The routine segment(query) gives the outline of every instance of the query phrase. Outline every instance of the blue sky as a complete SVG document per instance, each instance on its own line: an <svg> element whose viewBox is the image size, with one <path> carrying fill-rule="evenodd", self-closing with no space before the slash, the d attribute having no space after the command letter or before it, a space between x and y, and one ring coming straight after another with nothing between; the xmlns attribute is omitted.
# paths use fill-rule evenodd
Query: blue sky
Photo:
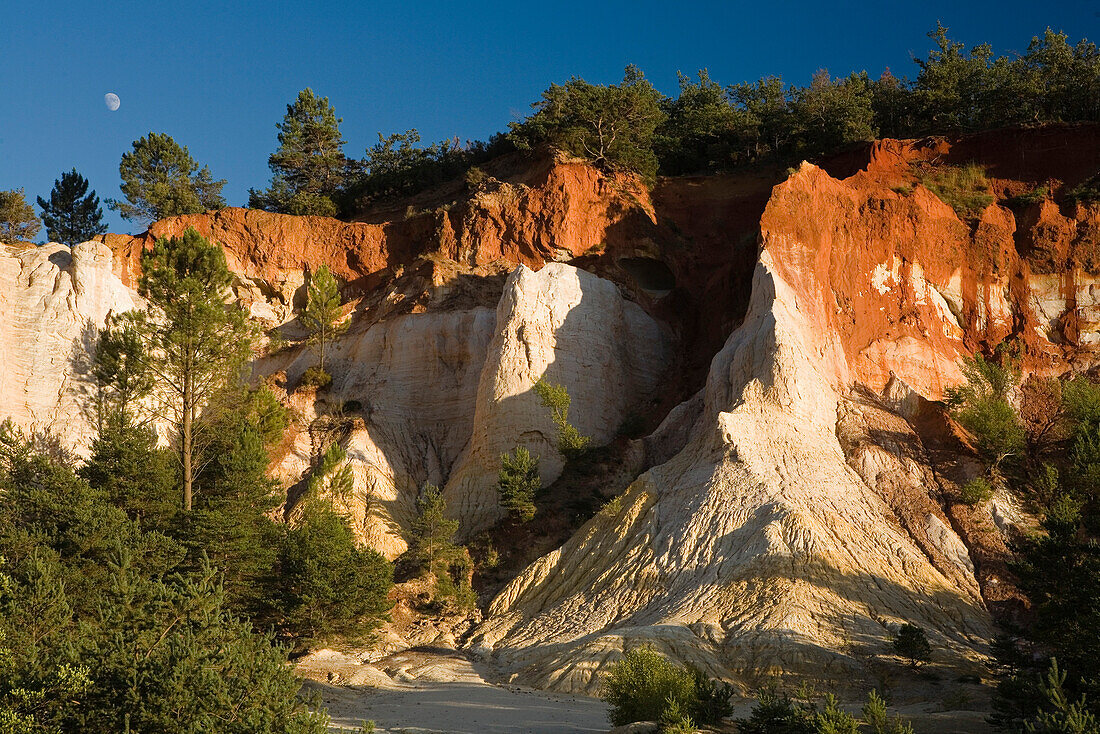
<svg viewBox="0 0 1100 734"><path fill-rule="evenodd" d="M4 57L0 83L0 189L24 187L29 197L47 196L55 178L75 165L103 198L118 197L118 161L132 141L151 131L168 133L228 183L223 192L232 206L245 203L248 187L265 187L269 177L266 160L277 144L275 126L298 91L307 86L330 98L342 118L347 155L358 156L383 133L417 128L427 142L450 137L482 139L523 116L547 84L577 75L594 82L618 81L627 63L636 63L664 93L675 93L677 70L690 74L707 66L713 79L728 84L780 73L788 82L805 83L818 67L837 75L865 69L875 76L888 66L898 75L915 73L911 57L928 53L927 32L939 19L951 28L951 35L969 45L988 40L998 52L1023 51L1031 37L1049 27L1100 42L1100 6L1093 0L970 2L795 2L522 2L231 2L30 2L0 0L0 47ZM118 112L107 111L102 96L110 90L123 100ZM111 231L139 229L109 212Z"/></svg>

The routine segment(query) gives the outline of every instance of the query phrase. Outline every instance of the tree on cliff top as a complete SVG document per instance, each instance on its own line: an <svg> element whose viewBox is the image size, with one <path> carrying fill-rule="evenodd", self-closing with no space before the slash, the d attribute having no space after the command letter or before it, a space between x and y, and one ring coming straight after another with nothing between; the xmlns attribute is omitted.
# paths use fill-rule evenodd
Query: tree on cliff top
<svg viewBox="0 0 1100 734"><path fill-rule="evenodd" d="M182 147L167 134L151 133L133 142L133 150L123 155L119 168L122 181L121 189L127 201L108 199L106 203L126 219L148 223L170 216L199 213L207 210L223 208L227 205L220 192L226 180L214 180L208 167L199 168L186 147Z"/></svg>
<svg viewBox="0 0 1100 734"><path fill-rule="evenodd" d="M0 242L11 243L28 241L36 235L41 227L32 206L26 202L23 189L0 191Z"/></svg>
<svg viewBox="0 0 1100 734"><path fill-rule="evenodd" d="M655 178L658 163L653 147L654 132L666 117L662 107L663 97L634 65L626 67L622 83L615 85L593 85L576 76L563 85L553 84L542 95L542 99L534 104L535 113L521 123L513 123L510 137L522 148L545 141L575 155L590 158L597 166L630 168L649 179Z"/></svg>
<svg viewBox="0 0 1100 734"><path fill-rule="evenodd" d="M74 169L56 179L48 202L41 197L37 197L37 202L42 210L42 218L50 240L71 246L90 240L93 236L107 232L107 225L102 221L103 215L95 190L88 192L89 182Z"/></svg>
<svg viewBox="0 0 1100 734"><path fill-rule="evenodd" d="M344 141L338 128L343 118L337 118L328 98L317 96L309 87L300 92L294 103L288 105L283 121L277 124L280 148L269 157L269 165L274 175L270 187L265 191L250 190L249 207L290 214L335 216L337 208L333 198L344 185L347 171L347 161L342 150Z"/></svg>

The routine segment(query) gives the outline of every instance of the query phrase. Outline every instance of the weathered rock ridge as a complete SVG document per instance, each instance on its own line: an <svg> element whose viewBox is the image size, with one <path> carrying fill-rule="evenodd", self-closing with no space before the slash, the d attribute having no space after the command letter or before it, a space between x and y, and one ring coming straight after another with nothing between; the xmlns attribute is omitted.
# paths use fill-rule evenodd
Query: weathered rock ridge
<svg viewBox="0 0 1100 734"><path fill-rule="evenodd" d="M288 491L288 512L326 441L346 447L356 478L347 508L360 539L393 558L406 550L418 494L426 481L441 486L468 539L502 518L495 487L500 454L523 444L539 455L545 485L563 470L550 417L531 390L539 376L566 386L573 399L570 420L599 445L613 442L627 418L650 434L631 445L633 483L566 543L521 571L491 603L470 644L523 683L593 693L599 670L632 645L648 643L744 686L776 671L858 687L886 651L890 625L911 620L930 632L939 664L973 669L993 630L989 609L1008 600L1001 535L970 533L951 492L978 467L935 400L960 379L959 359L1014 338L1027 370L1053 375L1094 365L1100 321L1100 205L1071 204L1058 193L1100 170L1100 126L1056 126L951 140L881 141L819 165L804 164L780 183L761 173L669 179L649 192L634 179L561 158L489 164L487 182L471 190L458 184L419 197L406 211L367 211L358 223L234 209L163 220L139 237L112 235L75 247L7 248L1 261L0 339L8 367L0 381L7 413L21 426L52 431L76 447L88 440L81 361L107 313L140 305L133 291L141 250L190 226L224 245L236 279L234 293L253 315L291 338L291 346L256 360L256 374L278 388L297 416L275 458L275 473ZM331 351L333 385L319 394L296 386L315 356L302 344L295 317L309 272L324 262L344 281L350 330ZM969 222L915 180L918 167L971 162L987 164L996 202ZM1007 199L1047 185L1056 195L1010 209Z"/></svg>

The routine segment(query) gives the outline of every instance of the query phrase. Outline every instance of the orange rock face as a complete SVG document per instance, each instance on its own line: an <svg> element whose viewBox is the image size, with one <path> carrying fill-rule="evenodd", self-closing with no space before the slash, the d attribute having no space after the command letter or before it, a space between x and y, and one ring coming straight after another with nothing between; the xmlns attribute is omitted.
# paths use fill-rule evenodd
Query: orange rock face
<svg viewBox="0 0 1100 734"><path fill-rule="evenodd" d="M606 174L582 162L547 156L485 167L491 177L472 190L455 183L450 190L422 196L405 211L367 211L357 223L321 217L297 217L238 208L161 220L140 236L106 235L103 239L115 253L115 270L129 286L136 282L141 252L160 236L180 235L188 226L224 245L231 269L291 305L309 271L323 263L348 283L348 294L368 297L389 292L404 273L419 272L425 262L446 275L430 279L430 288L453 287L463 274L501 273L521 264L537 269L550 261L568 261L609 279L672 330L681 345L668 408L699 387L710 359L743 318L760 245L772 250L783 277L798 291L800 308L811 309L822 334L836 334L848 366L836 377L881 389L892 371L930 397L958 379L957 358L1011 338L1021 342L1028 367L1042 371L1061 371L1069 361L1090 356L1100 318L1100 207L1044 202L1010 210L1003 201L1044 184L1056 190L1077 184L1100 168L1100 126L1080 125L991 132L958 140L880 141L798 172L773 189L776 179L761 173L666 179L651 191L627 174ZM998 201L969 223L915 180L914 167L969 162L985 165Z"/></svg>
<svg viewBox="0 0 1100 734"><path fill-rule="evenodd" d="M1096 126L1053 134L1048 130L1018 131L998 145L981 136L953 146L945 141L880 141L870 146L866 167L839 181L820 168L806 165L774 191L761 221L762 242L773 254L785 280L797 290L800 308L809 309L821 335L835 335L850 372L839 366L838 379L882 389L893 372L927 397L937 397L960 377L956 364L961 355L990 349L1009 338L1019 343L1026 368L1042 372L1060 372L1072 362L1091 361L1100 314L1093 294L1100 267L1097 248L1100 206L1060 205L1049 199L1012 211L1000 198L1039 185L1033 145L1046 145L1052 161L1047 180L1074 182L1083 179L1090 158L1093 173L1098 167ZM963 221L950 207L914 180L911 166L939 157L957 163L978 162L992 172L991 188L1000 201L985 208L976 222ZM996 174L1022 176L1018 179L996 178Z"/></svg>

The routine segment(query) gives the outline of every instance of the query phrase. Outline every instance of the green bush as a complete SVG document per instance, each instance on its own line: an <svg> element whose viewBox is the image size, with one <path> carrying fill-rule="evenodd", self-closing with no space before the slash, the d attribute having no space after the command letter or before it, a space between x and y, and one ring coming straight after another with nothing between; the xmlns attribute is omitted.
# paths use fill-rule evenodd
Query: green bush
<svg viewBox="0 0 1100 734"><path fill-rule="evenodd" d="M336 637L357 640L365 639L384 618L390 607L387 597L393 583L393 566L374 550L356 548L354 537L346 521L322 501L308 502L302 517L286 533L281 544L276 565L276 598L284 631L301 644Z"/></svg>
<svg viewBox="0 0 1100 734"><path fill-rule="evenodd" d="M650 647L643 647L627 652L624 658L611 667L601 696L612 707L609 716L612 724L617 726L637 721L657 721L663 723L665 731L694 731L695 724L716 724L732 713L732 687L728 684L711 679L698 669L678 665L666 659Z"/></svg>
<svg viewBox="0 0 1100 734"><path fill-rule="evenodd" d="M1072 201L1085 204L1092 203L1100 201L1100 174L1098 174L1083 182L1067 192L1067 198Z"/></svg>
<svg viewBox="0 0 1100 734"><path fill-rule="evenodd" d="M550 409L552 418L558 429L558 450L568 462L582 458L587 452L591 438L581 434L573 425L568 422L568 413L571 403L571 399L565 387L561 385L549 383L540 378L534 385L533 389L539 397L542 405Z"/></svg>
<svg viewBox="0 0 1100 734"><path fill-rule="evenodd" d="M332 376L325 370L317 366L311 366L304 371L299 383L299 387L314 387L319 390L324 388L331 384L332 380Z"/></svg>
<svg viewBox="0 0 1100 734"><path fill-rule="evenodd" d="M498 477L498 489L501 505L523 523L532 519L536 513L534 498L541 486L538 457L533 457L525 447L517 446L512 454L505 453L501 457L501 467Z"/></svg>
<svg viewBox="0 0 1100 734"><path fill-rule="evenodd" d="M1026 433L1015 410L1008 400L1008 394L1019 382L1020 373L1013 363L1006 359L1004 364L978 356L965 359L961 367L967 383L946 390L947 402L953 416L974 438L976 446L992 471L996 471L1005 460L1022 452L1026 446Z"/></svg>
<svg viewBox="0 0 1100 734"><path fill-rule="evenodd" d="M897 654L907 659L912 667L917 667L930 660L932 649L926 634L923 629L910 623L905 623L895 633L892 640L892 647Z"/></svg>
<svg viewBox="0 0 1100 734"><path fill-rule="evenodd" d="M955 210L961 219L975 219L995 200L990 191L990 184L983 167L977 164L968 164L964 166L940 166L918 172L918 179L922 184Z"/></svg>
<svg viewBox="0 0 1100 734"><path fill-rule="evenodd" d="M801 694L796 698L778 693L773 689L767 689L759 693L749 718L737 720L739 734L913 734L912 726L897 717L888 717L885 701L872 690L862 710L862 716L859 720L841 709L835 697L829 693L824 696L824 705L819 709L818 703Z"/></svg>
<svg viewBox="0 0 1100 734"><path fill-rule="evenodd" d="M1015 211L1020 211L1034 205L1039 204L1046 200L1049 195L1049 186L1042 185L1035 188L1028 192L1010 198L1004 202L1009 208Z"/></svg>
<svg viewBox="0 0 1100 734"><path fill-rule="evenodd" d="M661 721L670 707L683 712L693 712L698 702L694 677L688 669L673 663L649 647L642 647L626 653L623 658L612 666L603 686L602 698L610 707L609 718L614 727L638 721Z"/></svg>
<svg viewBox="0 0 1100 734"><path fill-rule="evenodd" d="M986 502L991 499L994 493L994 488L986 479L978 477L969 481L960 488L960 498L963 503L972 506L978 505Z"/></svg>
<svg viewBox="0 0 1100 734"><path fill-rule="evenodd" d="M465 181L468 188L472 190L477 190L486 182L489 177L479 166L472 166L465 172Z"/></svg>
<svg viewBox="0 0 1100 734"><path fill-rule="evenodd" d="M637 172L650 181L654 181L659 163L653 149L654 132L667 116L661 105L663 97L646 79L636 65L625 68L623 80L619 85L593 85L576 76L562 85L552 84L533 106L536 111L524 121L511 124L512 132L508 135L519 148L527 148L546 142L577 156L588 158L596 165L607 168L623 168Z"/></svg>

